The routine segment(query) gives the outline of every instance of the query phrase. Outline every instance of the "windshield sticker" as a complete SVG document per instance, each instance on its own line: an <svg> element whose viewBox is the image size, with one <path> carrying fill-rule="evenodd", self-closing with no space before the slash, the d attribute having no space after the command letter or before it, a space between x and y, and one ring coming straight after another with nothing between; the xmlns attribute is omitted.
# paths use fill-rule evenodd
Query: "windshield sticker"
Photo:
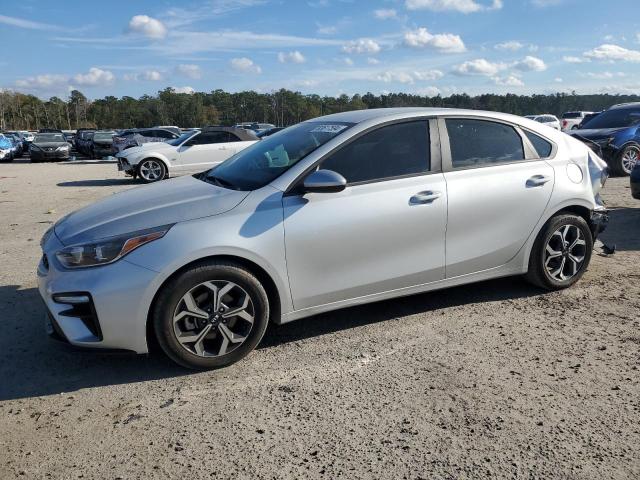
<svg viewBox="0 0 640 480"><path fill-rule="evenodd" d="M312 129L311 133L333 133L337 134L348 127L345 125L331 124L328 124L324 125L319 125Z"/></svg>

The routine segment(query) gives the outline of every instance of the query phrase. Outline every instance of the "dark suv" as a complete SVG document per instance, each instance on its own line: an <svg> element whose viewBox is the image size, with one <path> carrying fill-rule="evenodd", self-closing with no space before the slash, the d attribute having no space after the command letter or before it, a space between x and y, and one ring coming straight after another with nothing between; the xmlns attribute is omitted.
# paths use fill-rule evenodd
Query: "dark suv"
<svg viewBox="0 0 640 480"><path fill-rule="evenodd" d="M617 175L629 175L640 158L640 102L616 105L599 114L583 124L579 130L574 130L570 134L592 147L609 165L613 173Z"/></svg>
<svg viewBox="0 0 640 480"><path fill-rule="evenodd" d="M139 146L145 143L154 142L162 142L178 138L181 132L166 128L142 128L138 129L132 129L126 130L119 134L113 137L113 145L116 153L118 153L129 148Z"/></svg>

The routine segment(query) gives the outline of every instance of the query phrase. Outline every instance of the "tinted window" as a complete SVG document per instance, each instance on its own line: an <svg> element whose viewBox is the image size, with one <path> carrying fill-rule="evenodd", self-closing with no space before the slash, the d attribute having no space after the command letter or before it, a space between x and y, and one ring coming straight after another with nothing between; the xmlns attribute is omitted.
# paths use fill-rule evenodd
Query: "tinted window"
<svg viewBox="0 0 640 480"><path fill-rule="evenodd" d="M524 150L520 136L512 126L489 121L466 119L445 119L450 142L453 168L480 166L489 164L502 163L524 160Z"/></svg>
<svg viewBox="0 0 640 480"><path fill-rule="evenodd" d="M338 151L322 163L322 168L335 171L344 176L349 183L363 182L414 174L424 173L430 170L430 146L428 121L418 121L386 126L364 135Z"/></svg>
<svg viewBox="0 0 640 480"><path fill-rule="evenodd" d="M574 119L581 118L582 116L581 112L568 112L564 114L563 114L562 118L565 119Z"/></svg>
<svg viewBox="0 0 640 480"><path fill-rule="evenodd" d="M640 122L640 108L621 108L604 111L585 123L581 128L588 129L617 128L621 128L639 124Z"/></svg>
<svg viewBox="0 0 640 480"><path fill-rule="evenodd" d="M160 138L171 139L176 138L174 134L168 131L164 130L155 130L154 132L154 136Z"/></svg>
<svg viewBox="0 0 640 480"><path fill-rule="evenodd" d="M550 156L552 151L552 144L543 138L538 135L531 132L525 130L524 132L529 140L533 145L535 149L538 154L539 158L546 158Z"/></svg>
<svg viewBox="0 0 640 480"><path fill-rule="evenodd" d="M189 145L199 145L210 144L223 143L227 142L228 136L227 132L210 132L208 133L202 133L198 135L188 142Z"/></svg>
<svg viewBox="0 0 640 480"><path fill-rule="evenodd" d="M239 137L234 134L229 132L227 135L228 135L226 142L237 142L242 141Z"/></svg>

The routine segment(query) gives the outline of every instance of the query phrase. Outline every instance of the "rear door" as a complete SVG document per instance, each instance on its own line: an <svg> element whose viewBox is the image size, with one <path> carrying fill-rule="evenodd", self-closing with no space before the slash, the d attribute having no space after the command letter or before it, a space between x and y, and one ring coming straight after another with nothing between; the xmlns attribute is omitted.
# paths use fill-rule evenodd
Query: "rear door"
<svg viewBox="0 0 640 480"><path fill-rule="evenodd" d="M321 163L320 168L338 172L347 179L348 185L345 190L335 193L286 194L283 200L287 265L294 305L297 310L405 288L444 279L446 212L446 186L440 168L439 146L431 153L435 131L429 128L429 120L419 120L383 126L364 134L331 154Z"/></svg>
<svg viewBox="0 0 640 480"><path fill-rule="evenodd" d="M446 238L446 277L450 278L498 267L505 264L514 257L523 246L543 214L551 196L554 184L554 169L535 150L524 132L517 127L506 123L477 118L450 117L439 121L443 151L443 166L448 195L448 220ZM550 142L536 135L542 141L549 145L549 156L553 155L554 149Z"/></svg>

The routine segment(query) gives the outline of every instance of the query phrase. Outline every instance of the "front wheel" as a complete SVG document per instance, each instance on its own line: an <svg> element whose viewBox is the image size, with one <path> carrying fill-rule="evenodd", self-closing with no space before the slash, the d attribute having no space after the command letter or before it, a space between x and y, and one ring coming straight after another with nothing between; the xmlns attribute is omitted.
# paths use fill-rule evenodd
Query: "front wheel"
<svg viewBox="0 0 640 480"><path fill-rule="evenodd" d="M154 329L159 345L172 360L184 367L201 370L219 368L233 364L246 356L258 345L267 328L269 316L269 304L267 295L262 285L252 273L240 266L231 262L211 261L194 266L183 272L164 286L158 296L153 314Z"/></svg>
<svg viewBox="0 0 640 480"><path fill-rule="evenodd" d="M146 183L150 183L162 180L166 177L167 171L165 166L163 162L159 160L153 159L144 159L138 166L137 172L139 177Z"/></svg>
<svg viewBox="0 0 640 480"><path fill-rule="evenodd" d="M629 176L635 165L640 159L640 148L636 145L629 145L622 150L616 159L613 168L614 173L621 176Z"/></svg>
<svg viewBox="0 0 640 480"><path fill-rule="evenodd" d="M530 255L528 271L525 278L535 285L548 290L557 290L566 288L577 282L585 272L589 264L593 247L593 238L588 224L582 217L571 214L561 214L552 218L545 226L539 234L534 244Z"/></svg>

